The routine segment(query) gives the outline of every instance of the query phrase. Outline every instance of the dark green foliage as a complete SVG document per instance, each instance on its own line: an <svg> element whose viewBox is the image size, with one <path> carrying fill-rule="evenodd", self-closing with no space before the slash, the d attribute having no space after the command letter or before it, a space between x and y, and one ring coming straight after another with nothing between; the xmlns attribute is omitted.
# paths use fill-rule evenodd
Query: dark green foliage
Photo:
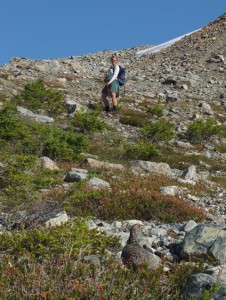
<svg viewBox="0 0 226 300"><path fill-rule="evenodd" d="M11 104L5 104L1 110L0 108L0 139L7 141L13 141L17 139L23 138L25 135L24 131L24 127L19 118L16 114L16 107Z"/></svg>
<svg viewBox="0 0 226 300"><path fill-rule="evenodd" d="M82 152L86 149L88 145L88 141L86 136L72 132L70 129L65 131L53 125L45 125L33 122L34 123L30 123L29 132L31 132L29 140L24 141L27 146L27 151L29 151L33 154L48 156L50 158L54 160L72 160L77 159L81 152Z"/></svg>
<svg viewBox="0 0 226 300"><path fill-rule="evenodd" d="M76 134L70 131L64 131L56 127L51 127L47 128L43 126L44 132L42 132L43 137L42 148L42 155L48 156L50 158L56 160L73 160L78 158L79 154L86 149L88 145L88 141L85 136L80 134Z"/></svg>
<svg viewBox="0 0 226 300"><path fill-rule="evenodd" d="M73 125L74 126L80 129L81 131L88 132L93 133L91 132L101 131L109 127L100 117L101 114L99 110L90 110L86 112L79 111L75 113L74 118L72 123Z"/></svg>
<svg viewBox="0 0 226 300"><path fill-rule="evenodd" d="M42 79L37 79L37 80L28 84L24 87L24 89L19 95L15 96L15 99L17 104L27 108L36 113L40 112L40 110L44 110L49 116L54 117L62 113L63 109L63 104L64 96L62 93L51 88L46 87Z"/></svg>
<svg viewBox="0 0 226 300"><path fill-rule="evenodd" d="M39 195L38 190L42 188L48 188L58 184L62 182L62 179L58 178L59 171L41 170L39 167L38 161L36 156L28 155L13 155L4 158L0 161L4 164L0 169L0 193L1 203L6 211L9 207L11 211L15 207L23 205L24 208L32 205L35 201L39 199Z"/></svg>
<svg viewBox="0 0 226 300"><path fill-rule="evenodd" d="M147 120L147 114L146 114L143 112L132 110L126 109L128 110L122 109L120 110L119 119L120 123L125 124L123 125L128 125L136 127L143 127L145 123Z"/></svg>
<svg viewBox="0 0 226 300"><path fill-rule="evenodd" d="M56 126L43 124L31 121L18 117L14 106L6 104L0 112L0 143L9 151L16 153L22 153L46 156L52 159L61 160L73 160L77 158L81 152L82 152L88 147L88 141L86 136L72 132L69 128L67 131L61 129Z"/></svg>
<svg viewBox="0 0 226 300"><path fill-rule="evenodd" d="M201 143L209 139L212 135L216 135L222 132L222 126L217 124L217 121L214 119L208 119L206 120L202 119L198 119L194 121L189 125L189 126L186 133L186 138L190 141L196 143Z"/></svg>
<svg viewBox="0 0 226 300"><path fill-rule="evenodd" d="M140 142L134 145L129 145L125 147L125 150L124 154L125 158L130 159L146 160L150 160L159 155L159 152L154 144L147 142Z"/></svg>
<svg viewBox="0 0 226 300"><path fill-rule="evenodd" d="M147 113L157 117L162 117L164 113L163 107L159 104L157 104L151 107L148 107L147 109Z"/></svg>
<svg viewBox="0 0 226 300"><path fill-rule="evenodd" d="M143 129L140 130L145 138L150 140L153 142L166 141L171 140L174 136L175 138L175 132L173 128L173 125L167 120L163 118L162 118L155 122L146 124Z"/></svg>
<svg viewBox="0 0 226 300"><path fill-rule="evenodd" d="M92 253L104 255L105 251L105 248L110 250L113 247L118 247L118 239L113 237L108 236L104 233L100 235L97 230L89 230L88 227L83 219L76 219L74 222L55 227L40 228L36 228L32 230L22 230L19 232L13 230L12 235L6 234L1 234L0 245L1 251L6 251L13 261L17 260L21 255L25 259L34 259L38 261L46 259L54 259L70 257L72 259L77 259L82 249L83 256Z"/></svg>

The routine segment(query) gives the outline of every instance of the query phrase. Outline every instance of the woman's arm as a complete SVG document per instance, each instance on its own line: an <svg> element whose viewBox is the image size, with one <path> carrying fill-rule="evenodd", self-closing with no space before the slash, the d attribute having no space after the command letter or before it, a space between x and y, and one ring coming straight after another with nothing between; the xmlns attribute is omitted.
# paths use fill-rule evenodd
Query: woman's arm
<svg viewBox="0 0 226 300"><path fill-rule="evenodd" d="M119 71L120 70L118 65L117 64L114 68L114 73L111 79L108 83L109 85L118 77Z"/></svg>

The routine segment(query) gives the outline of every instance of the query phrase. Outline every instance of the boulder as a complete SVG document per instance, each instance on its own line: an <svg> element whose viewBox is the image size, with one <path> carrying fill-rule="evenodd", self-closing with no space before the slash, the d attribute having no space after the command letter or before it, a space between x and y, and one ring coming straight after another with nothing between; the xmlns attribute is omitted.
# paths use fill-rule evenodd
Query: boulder
<svg viewBox="0 0 226 300"><path fill-rule="evenodd" d="M200 224L195 227L186 235L182 246L181 255L183 257L198 257L198 256L202 257L206 257L211 256L222 263L226 261L226 226L211 224L205 224L207 225Z"/></svg>
<svg viewBox="0 0 226 300"><path fill-rule="evenodd" d="M147 161L136 160L130 162L130 168L132 172L136 174L143 173L155 174L167 176L172 178L173 174L169 165L165 163L158 163Z"/></svg>

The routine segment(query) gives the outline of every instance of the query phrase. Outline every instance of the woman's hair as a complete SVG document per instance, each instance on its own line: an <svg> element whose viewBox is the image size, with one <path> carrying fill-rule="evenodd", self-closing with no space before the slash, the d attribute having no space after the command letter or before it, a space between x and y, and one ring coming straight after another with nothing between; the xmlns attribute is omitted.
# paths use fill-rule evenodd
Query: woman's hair
<svg viewBox="0 0 226 300"><path fill-rule="evenodd" d="M111 61L114 57L118 63L118 57L116 53L114 53L111 57Z"/></svg>

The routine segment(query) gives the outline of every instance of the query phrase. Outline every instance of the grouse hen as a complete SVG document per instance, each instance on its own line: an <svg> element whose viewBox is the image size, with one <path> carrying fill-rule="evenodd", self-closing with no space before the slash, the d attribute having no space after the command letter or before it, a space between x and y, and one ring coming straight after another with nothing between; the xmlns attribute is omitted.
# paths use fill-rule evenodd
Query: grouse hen
<svg viewBox="0 0 226 300"><path fill-rule="evenodd" d="M152 269L156 269L159 265L160 259L159 257L151 253L140 246L137 239L139 233L140 233L142 225L140 224L135 224L131 227L130 231L130 235L126 245L125 246L122 251L121 255L122 263L128 267L132 267L133 269L137 269L138 266L143 264L145 263L149 265Z"/></svg>

